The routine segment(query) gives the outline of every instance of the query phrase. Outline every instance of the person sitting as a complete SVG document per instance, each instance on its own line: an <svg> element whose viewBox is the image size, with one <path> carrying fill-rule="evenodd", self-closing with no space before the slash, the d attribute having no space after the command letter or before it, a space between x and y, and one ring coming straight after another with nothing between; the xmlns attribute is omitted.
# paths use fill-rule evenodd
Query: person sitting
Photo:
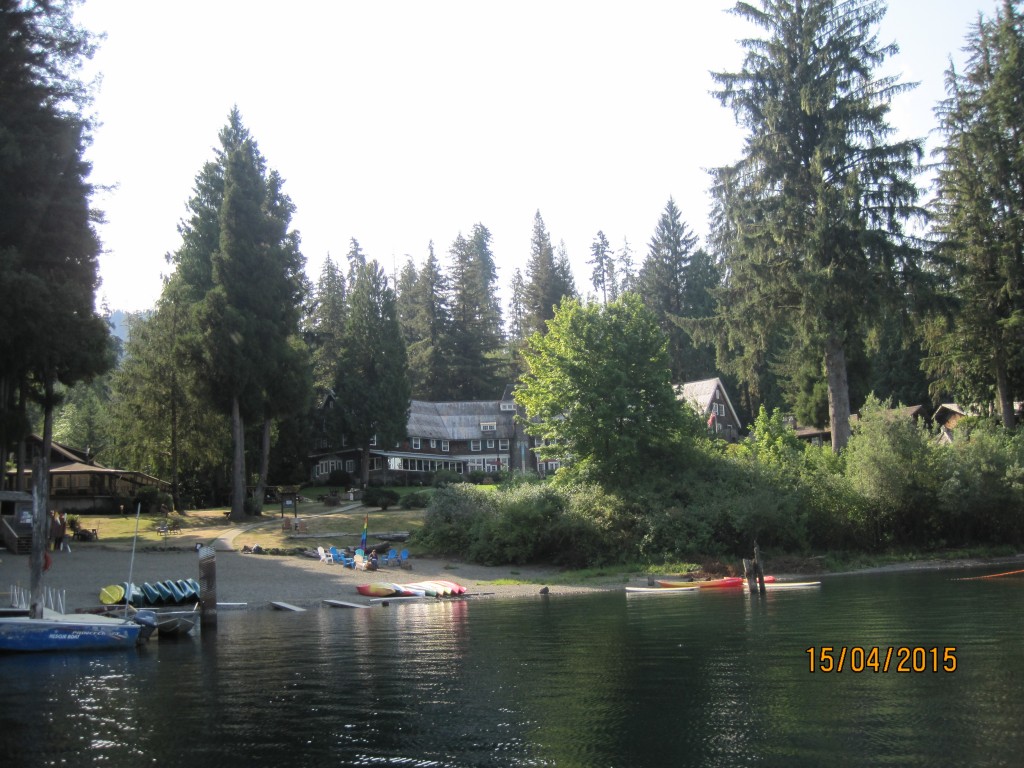
<svg viewBox="0 0 1024 768"><path fill-rule="evenodd" d="M367 566L367 569L375 571L378 570L378 557L376 549L372 549L370 554Z"/></svg>

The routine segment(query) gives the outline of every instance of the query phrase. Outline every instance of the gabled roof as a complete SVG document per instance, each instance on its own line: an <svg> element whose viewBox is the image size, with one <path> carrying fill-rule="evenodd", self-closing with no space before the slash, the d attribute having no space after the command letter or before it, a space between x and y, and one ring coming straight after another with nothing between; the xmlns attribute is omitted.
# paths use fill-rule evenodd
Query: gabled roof
<svg viewBox="0 0 1024 768"><path fill-rule="evenodd" d="M677 398L689 402L702 414L707 414L711 408L716 390L720 389L727 405L734 417L738 418L736 411L732 404L727 391L720 378L714 378L691 382L687 382L676 388Z"/></svg>
<svg viewBox="0 0 1024 768"><path fill-rule="evenodd" d="M501 401L479 401L435 402L411 400L407 429L408 436L428 439L459 440L480 439L484 434L481 430L481 423L494 422L496 429L485 434L490 437L509 438L514 436L514 411L501 410Z"/></svg>

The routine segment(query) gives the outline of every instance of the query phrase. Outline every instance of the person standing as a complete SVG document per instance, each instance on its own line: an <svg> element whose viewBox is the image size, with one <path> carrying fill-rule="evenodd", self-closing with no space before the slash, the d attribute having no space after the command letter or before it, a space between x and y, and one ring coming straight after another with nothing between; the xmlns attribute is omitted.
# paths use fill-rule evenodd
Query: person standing
<svg viewBox="0 0 1024 768"><path fill-rule="evenodd" d="M68 521L66 513L62 511L59 515L59 523L58 527L59 531L59 550L64 551L71 552L70 542L67 536Z"/></svg>

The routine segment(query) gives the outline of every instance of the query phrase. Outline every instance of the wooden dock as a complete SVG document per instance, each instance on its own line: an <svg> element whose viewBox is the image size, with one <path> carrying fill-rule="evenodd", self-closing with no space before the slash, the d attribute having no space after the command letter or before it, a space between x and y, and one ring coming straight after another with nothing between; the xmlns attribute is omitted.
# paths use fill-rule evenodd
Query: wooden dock
<svg viewBox="0 0 1024 768"><path fill-rule="evenodd" d="M303 612L307 609L286 602L278 601L271 601L271 605L274 609L296 612Z"/></svg>

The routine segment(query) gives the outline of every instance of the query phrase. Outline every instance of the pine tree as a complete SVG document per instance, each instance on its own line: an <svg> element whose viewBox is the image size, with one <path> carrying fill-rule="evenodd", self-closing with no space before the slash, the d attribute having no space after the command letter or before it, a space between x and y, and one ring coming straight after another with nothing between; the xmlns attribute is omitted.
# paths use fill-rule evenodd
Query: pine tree
<svg viewBox="0 0 1024 768"><path fill-rule="evenodd" d="M430 400L444 399L449 387L448 362L445 353L445 344L450 324L447 300L448 288L446 278L442 275L432 241L428 246L428 256L421 270L417 273L411 259L403 272L399 303L404 337L408 351L410 381L413 397Z"/></svg>
<svg viewBox="0 0 1024 768"><path fill-rule="evenodd" d="M325 260L319 279L313 291L312 302L306 324L306 338L312 354L314 385L319 391L333 387L336 376L345 322L347 291L346 280L329 254Z"/></svg>
<svg viewBox="0 0 1024 768"><path fill-rule="evenodd" d="M689 316L685 295L688 269L698 240L684 222L674 200L670 198L659 220L649 245L649 250L638 277L638 291L658 319L662 329L668 339L672 378L676 384L695 378L692 363L692 344L687 334L673 319Z"/></svg>
<svg viewBox="0 0 1024 768"><path fill-rule="evenodd" d="M968 62L965 71L947 70L947 97L937 110L945 144L940 150L936 212L937 228L943 240L947 282L958 305L951 326L929 337L931 356L925 364L937 378L937 384L954 393L961 404L989 405L994 399L1004 427L1011 429L1015 425L1014 402L1024 388L1024 159L1024 29L1015 3L1004 0L1001 11L991 20L981 18L967 39Z"/></svg>
<svg viewBox="0 0 1024 768"><path fill-rule="evenodd" d="M546 322L554 316L554 309L564 297L575 297L576 293L568 257L563 245L557 257L539 210L535 214L531 242L531 251L526 267L524 300L525 310L525 328L528 334L545 331Z"/></svg>
<svg viewBox="0 0 1024 768"><path fill-rule="evenodd" d="M410 392L407 370L407 356L399 322L396 298L384 272L376 262L369 261L354 268L342 351L335 388L337 396L336 419L337 444L342 445L342 434L361 451L360 471L363 487L368 486L371 444L376 440L376 444L391 447L406 437Z"/></svg>
<svg viewBox="0 0 1024 768"><path fill-rule="evenodd" d="M470 240L459 234L449 250L452 260L449 273L451 322L444 345L444 352L448 365L449 387L446 399L459 400L494 399L504 389L501 353L502 342L500 305L496 293L497 273L490 247L490 232L482 225L476 224Z"/></svg>
<svg viewBox="0 0 1024 768"><path fill-rule="evenodd" d="M591 258L587 263L593 265L591 280L593 286L603 304L616 300L618 293L618 285L616 275L615 264L608 240L603 231L598 231L591 247Z"/></svg>
<svg viewBox="0 0 1024 768"><path fill-rule="evenodd" d="M908 88L893 77L878 77L875 72L897 48L879 45L874 31L884 13L884 4L875 0L761 0L758 6L738 2L733 12L765 30L765 37L745 39L746 60L740 73L713 73L721 88L716 95L748 131L743 157L735 164L714 170L714 193L718 205L715 225L729 277L720 307L730 332L756 356L768 352L764 340L774 332L792 330L799 343L820 350L826 373L833 449L841 450L849 438L850 401L846 354L851 340L864 332L864 323L886 305L898 302L918 274L917 252L903 230L907 218L918 214L918 190L912 179L921 155L920 140L891 141L887 118L891 96Z"/></svg>

